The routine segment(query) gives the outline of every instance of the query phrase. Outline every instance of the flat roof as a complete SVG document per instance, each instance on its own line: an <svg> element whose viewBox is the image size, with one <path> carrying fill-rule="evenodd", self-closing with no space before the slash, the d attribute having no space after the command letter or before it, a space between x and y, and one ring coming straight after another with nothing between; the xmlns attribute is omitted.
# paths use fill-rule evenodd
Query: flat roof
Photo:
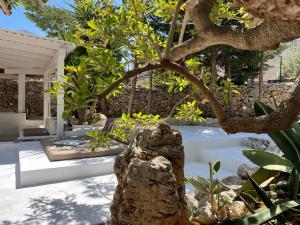
<svg viewBox="0 0 300 225"><path fill-rule="evenodd" d="M76 45L73 43L59 40L54 38L42 37L27 33L0 29L0 68L4 68L4 73L9 74L15 74L19 71L24 71L25 74L38 74L42 75L45 71L51 67L55 68L55 63L53 61L57 55L58 51L61 50L65 51L67 55L68 54L75 49Z"/></svg>

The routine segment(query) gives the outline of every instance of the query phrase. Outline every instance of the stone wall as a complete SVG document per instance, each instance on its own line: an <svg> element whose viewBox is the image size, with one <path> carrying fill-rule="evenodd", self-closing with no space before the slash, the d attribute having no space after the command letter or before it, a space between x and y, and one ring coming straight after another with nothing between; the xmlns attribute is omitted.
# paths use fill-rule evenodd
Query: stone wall
<svg viewBox="0 0 300 225"><path fill-rule="evenodd" d="M29 117L43 117L43 94L42 92L43 88L43 83L39 81L33 80L27 80L25 87L26 94L25 101L25 107ZM4 79L0 79L0 112L17 112L18 106L18 84L16 80Z"/></svg>
<svg viewBox="0 0 300 225"><path fill-rule="evenodd" d="M26 94L25 103L25 107L28 112L28 116L37 117L43 117L43 82L37 81L27 81L26 84L25 88Z"/></svg>
<svg viewBox="0 0 300 225"><path fill-rule="evenodd" d="M167 87L155 87L152 93L151 110L151 114L159 114L164 117L168 115L175 104L189 92L189 89L182 93L168 93ZM234 114L237 116L254 116L253 107L254 101L258 96L258 83L245 85L236 88L240 91L240 95L233 95ZM26 80L26 109L30 117L39 117L43 116L43 83L35 80ZM0 79L0 112L17 112L18 98L18 90L17 81L13 80ZM270 83L264 82L264 92L263 101L274 108L273 96L278 104L287 97L287 93L293 88L294 83ZM125 89L121 94L110 99L107 104L107 115L110 117L119 117L123 112L127 112L128 102L129 101L130 89ZM149 90L145 88L137 88L133 104L133 112L147 112L148 96ZM210 105L207 103L198 106L204 111L204 117L214 117ZM51 111L54 117L55 115L56 101L52 100L51 106ZM221 101L222 97L218 97Z"/></svg>
<svg viewBox="0 0 300 225"><path fill-rule="evenodd" d="M17 112L18 106L18 86L17 81L5 79L0 79L0 112Z"/></svg>
<svg viewBox="0 0 300 225"><path fill-rule="evenodd" d="M234 114L237 116L253 116L254 114L253 108L254 100L258 98L258 83L240 86L236 88L240 93L239 95L235 94L233 96L233 100ZM152 93L151 112L153 114L159 114L163 116L167 116L177 101L186 95L189 91L182 93L168 93L167 88L165 87L155 87ZM294 83L270 83L264 82L264 90L263 101L274 108L274 104L273 95L278 105L279 103L287 97L287 93L294 87ZM130 89L126 89L119 95L110 99L107 104L108 114L109 117L119 117L123 112L127 112L128 102L130 93ZM144 88L137 88L133 104L133 112L140 112L147 113L148 89ZM204 112L204 117L214 117L212 110L208 102L199 106ZM222 96L219 96L219 99L222 103Z"/></svg>

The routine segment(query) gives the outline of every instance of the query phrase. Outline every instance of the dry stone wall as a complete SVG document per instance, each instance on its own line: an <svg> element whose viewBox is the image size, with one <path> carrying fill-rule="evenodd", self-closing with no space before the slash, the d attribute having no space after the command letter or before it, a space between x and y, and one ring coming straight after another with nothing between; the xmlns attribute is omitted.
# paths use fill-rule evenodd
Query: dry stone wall
<svg viewBox="0 0 300 225"><path fill-rule="evenodd" d="M152 92L151 109L151 114L159 114L164 117L168 115L175 104L189 92L189 88L182 93L168 93L167 87L155 87ZM253 116L254 114L253 107L254 101L258 96L258 84L254 83L237 87L241 95L233 95L233 102L234 114L237 116ZM26 106L29 116L36 117L41 117L43 114L43 85L42 81L30 80L26 82ZM17 81L14 80L0 79L0 112L17 112L18 96L18 90ZM263 101L274 108L274 102L272 95L278 104L287 97L289 91L294 88L294 83L266 83L264 85L264 90ZM119 117L123 112L127 112L128 103L130 94L130 89L124 89L121 94L110 99L107 103L107 110L106 114L110 117ZM133 112L140 112L147 113L148 95L149 91L148 89L140 87L136 89L133 105ZM199 106L204 112L204 117L214 117L210 104L206 103ZM51 112L55 115L56 100L51 101ZM220 101L222 101L222 96L219 96Z"/></svg>
<svg viewBox="0 0 300 225"><path fill-rule="evenodd" d="M16 81L4 79L0 79L0 112L17 112L18 104L18 85Z"/></svg>
<svg viewBox="0 0 300 225"><path fill-rule="evenodd" d="M234 114L241 117L248 116L254 116L253 106L254 102L258 97L258 83L239 86L236 88L240 93L239 95L235 94L233 96L233 102ZM151 110L151 114L159 114L163 116L167 116L176 102L187 94L190 90L187 90L183 93L168 93L167 88L165 87L155 87L152 93ZM264 90L263 101L274 108L274 102L272 95L279 105L287 96L289 91L294 88L294 83L270 83L264 82ZM128 102L129 101L130 89L125 89L121 94L110 99L107 104L107 113L109 117L119 117L123 112L127 112ZM148 94L149 90L145 88L137 88L134 99L133 106L133 112L140 112L147 113ZM199 106L204 112L204 117L215 117L208 102L204 104ZM219 95L218 99L222 102L223 97Z"/></svg>
<svg viewBox="0 0 300 225"><path fill-rule="evenodd" d="M42 94L43 87L43 83L39 81L31 80L26 81L25 90L26 94L25 101L25 107L27 112L29 116L35 117L39 117L43 116L43 92ZM18 84L16 80L4 79L0 79L0 112L17 112L18 106Z"/></svg>

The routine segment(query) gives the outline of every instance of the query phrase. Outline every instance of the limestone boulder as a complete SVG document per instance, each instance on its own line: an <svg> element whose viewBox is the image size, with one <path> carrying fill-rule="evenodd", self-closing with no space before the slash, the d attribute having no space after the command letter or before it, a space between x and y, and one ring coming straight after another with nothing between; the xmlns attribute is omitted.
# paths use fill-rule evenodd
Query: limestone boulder
<svg viewBox="0 0 300 225"><path fill-rule="evenodd" d="M168 125L162 123L153 127L145 129L139 133L131 149L127 149L120 155L116 159L114 168L118 181L118 185L116 190L111 208L111 225L189 225L187 205L185 197L183 166L184 168L184 155L181 136L179 132L170 128Z"/></svg>

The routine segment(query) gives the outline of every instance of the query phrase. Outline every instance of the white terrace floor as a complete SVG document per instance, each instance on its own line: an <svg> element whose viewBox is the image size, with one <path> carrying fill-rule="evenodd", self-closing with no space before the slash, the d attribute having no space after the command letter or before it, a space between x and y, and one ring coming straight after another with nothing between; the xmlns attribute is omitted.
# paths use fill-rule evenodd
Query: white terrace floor
<svg viewBox="0 0 300 225"><path fill-rule="evenodd" d="M0 225L41 225L46 224L55 225L92 224L99 223L106 220L109 216L109 208L117 182L114 174L64 182L24 188L20 188L20 177L19 162L18 143L0 143ZM208 176L208 169L206 163L209 160L221 159L223 162L223 170L219 176L225 176L234 175L236 167L246 160L241 157L241 153L242 147L238 145L241 139L250 136L255 136L251 134L226 135L222 130L217 128L177 127L182 132L185 147L186 157L185 176Z"/></svg>

